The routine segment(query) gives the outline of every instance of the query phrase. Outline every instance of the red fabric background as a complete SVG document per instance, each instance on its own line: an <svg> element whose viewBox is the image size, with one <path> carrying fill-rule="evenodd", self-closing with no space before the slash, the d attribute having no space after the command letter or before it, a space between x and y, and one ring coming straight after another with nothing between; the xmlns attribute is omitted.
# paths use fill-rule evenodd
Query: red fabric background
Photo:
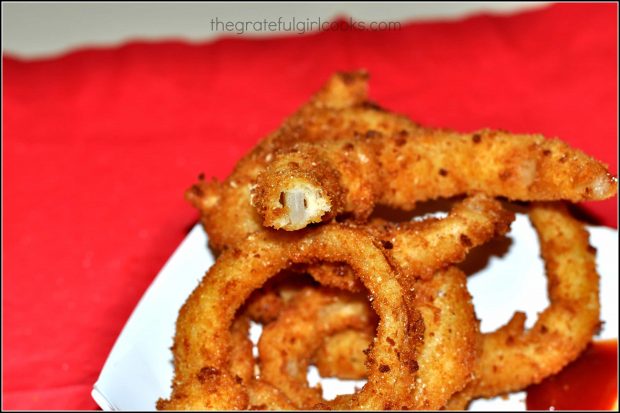
<svg viewBox="0 0 620 413"><path fill-rule="evenodd" d="M508 17L481 16L457 22L408 24L397 32L335 32L262 40L234 38L193 45L178 41L129 44L118 48L81 50L55 59L24 61L4 55L4 195L3 408L83 409L96 407L89 394L114 340L147 286L198 216L183 199L182 192L203 170L207 176L226 177L237 160L314 92L336 70L367 68L371 74L371 98L424 124L467 130L488 127L558 136L609 164L613 173L617 173L617 6L613 4L567 4ZM605 224L616 227L616 198L587 207Z"/></svg>

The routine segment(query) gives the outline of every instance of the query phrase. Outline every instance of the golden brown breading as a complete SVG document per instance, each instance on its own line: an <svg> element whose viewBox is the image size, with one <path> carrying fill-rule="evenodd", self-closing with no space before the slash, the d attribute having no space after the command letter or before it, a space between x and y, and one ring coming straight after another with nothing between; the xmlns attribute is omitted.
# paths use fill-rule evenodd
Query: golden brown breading
<svg viewBox="0 0 620 413"><path fill-rule="evenodd" d="M231 341L230 366L230 370L233 377L240 380L245 384L251 383L254 379L255 370L255 362L253 354L253 344L249 338L249 334L250 322L249 317L245 314L240 314L235 319L230 329Z"/></svg>
<svg viewBox="0 0 620 413"><path fill-rule="evenodd" d="M399 266L404 276L402 281L429 278L438 270L463 260L471 249L481 245L496 237L507 233L514 218L514 213L504 208L500 202L481 194L476 194L456 203L445 219L429 218L419 221L394 223L379 219L374 219L362 227L371 233L387 249L392 260ZM350 269L345 266L333 264L320 264L307 267L306 271L323 284L349 291L359 291L359 283Z"/></svg>
<svg viewBox="0 0 620 413"><path fill-rule="evenodd" d="M560 371L563 367L576 358L584 350L599 326L599 280L595 264L595 253L588 240L588 233L581 222L572 217L566 208L560 203L541 203L532 205L529 215L538 235L541 246L541 255L544 260L548 282L549 307L540 314L535 325L529 330L524 329L525 317L524 313L516 313L508 324L494 332L483 335L481 355L476 370L476 379L451 402L449 407L462 408L473 398L494 396L522 389Z"/></svg>
<svg viewBox="0 0 620 413"><path fill-rule="evenodd" d="M263 324L268 324L277 318L284 307L291 300L305 287L316 285L316 282L305 273L306 265L298 265L286 270L272 278L260 288L252 292L244 304L243 313L249 317L253 321ZM326 275L324 280L327 284L332 279L337 278L331 273ZM329 262L321 265L327 267L331 265Z"/></svg>
<svg viewBox="0 0 620 413"><path fill-rule="evenodd" d="M250 203L251 188L259 174L273 159L276 152L283 150L298 142L310 142L348 138L352 136L363 136L371 130L389 134L404 130L413 132L418 126L406 118L385 111L367 100L367 74L363 72L352 72L335 74L319 92L283 123L281 127L261 141L252 151L239 161L231 175L224 182L208 181L201 177L198 182L186 191L185 196L200 212L203 225L208 235L211 246L217 250L221 250L245 238L248 234L263 229L262 221Z"/></svg>
<svg viewBox="0 0 620 413"><path fill-rule="evenodd" d="M540 135L515 135L504 132L484 130L469 134L420 128L386 136L377 131L372 138L303 142L278 153L256 180L256 185L252 190L252 202L263 219L263 225L279 229L296 230L312 222L319 222L323 216L349 214L364 220L377 203L407 210L414 208L416 202L467 194L479 193L521 201L540 201L569 200L574 202L605 199L616 194L618 182L600 162L556 139L546 139ZM290 194L295 194L295 202L288 202Z"/></svg>
<svg viewBox="0 0 620 413"><path fill-rule="evenodd" d="M471 249L487 242L495 237L507 233L514 218L514 213L502 207L501 202L478 193L456 204L444 219L427 219L416 222L395 223L376 221L370 223L366 228L379 239L390 252L391 256L407 277L422 278L429 278L439 269L444 268L448 265L462 261Z"/></svg>
<svg viewBox="0 0 620 413"><path fill-rule="evenodd" d="M463 260L471 249L481 245L493 238L508 232L515 213L503 208L499 201L482 195L474 195L456 204L445 219L429 218L421 221L393 223L378 219L374 219L362 228L370 232L388 251L392 259L401 269L405 279L429 278L438 270ZM299 290L301 285L293 286L289 280L283 287L268 285L255 292L248 302L246 310L252 319L264 323L268 323L277 317L283 305L280 295L284 291ZM323 285L353 292L362 291L361 284L349 267L341 263L320 263L296 268L297 272L306 272Z"/></svg>
<svg viewBox="0 0 620 413"><path fill-rule="evenodd" d="M405 117L390 113L368 101L365 72L338 73L311 99L244 157L227 180L206 182L203 178L186 192L186 198L198 208L212 247L223 253L181 309L173 348L175 371L171 399L157 401L158 409L290 409L295 407L333 409L408 409L465 408L474 397L489 397L524 388L560 370L583 350L599 324L598 280L587 232L559 203L534 203L529 216L538 233L545 262L551 303L531 330L524 330L525 315L517 312L507 325L492 333L480 335L463 273L449 265L461 261L472 248L508 230L514 215L504 210L495 196L517 201L602 200L617 194L617 181L600 162L558 140L486 130L466 134L445 130L422 128ZM377 204L410 211L420 201L464 195L469 197L454 207L446 219L398 224L368 219ZM312 362L335 376L359 378L368 372L368 382L361 391L326 402L305 381L307 365ZM263 377L257 378L248 331L250 318L266 324L260 346ZM280 270L292 271L297 281L305 272L321 283L263 284ZM366 293L381 322L371 321L367 300L350 293ZM365 367L360 354L373 337ZM334 293L333 287L350 292ZM337 219L347 224L328 223Z"/></svg>
<svg viewBox="0 0 620 413"><path fill-rule="evenodd" d="M294 404L277 388L261 380L254 380L248 387L249 403L248 410L294 410L295 408Z"/></svg>
<svg viewBox="0 0 620 413"><path fill-rule="evenodd" d="M455 267L450 267L437 273L432 278L415 282L415 306L422 314L425 326L424 343L418 355L417 362L419 367L418 378L418 385L414 390L414 397L422 408L432 410L442 408L452 395L463 388L470 382L479 350L479 322L475 315L472 301L466 286L466 275Z"/></svg>
<svg viewBox="0 0 620 413"><path fill-rule="evenodd" d="M604 166L581 152L557 140L548 140L539 135L517 135L485 130L470 134L422 128L406 118L380 109L367 100L367 75L359 72L336 75L307 103L240 161L229 178L222 182L200 180L186 192L186 198L201 212L201 219L213 247L219 251L253 232L261 230L263 225L291 230L329 219L345 212L362 223L378 203L411 210L418 201L478 192L520 200L551 200L564 199L575 201L606 198L616 193L617 183Z"/></svg>
<svg viewBox="0 0 620 413"><path fill-rule="evenodd" d="M311 408L322 401L321 388L310 388L306 379L307 369L313 357L324 360L317 362L337 377L366 378L364 350L370 346L375 325L365 297L337 294L329 290L308 288L287 306L278 319L265 329L259 345L262 378L278 387L300 408ZM416 385L410 396L417 409L437 409L443 406L454 393L462 389L470 381L478 351L479 325L474 313L471 297L467 291L465 274L453 266L446 270L439 272L429 280L416 282L410 299L415 307L421 312L424 323L424 339L417 356L414 368L417 372ZM356 352L352 355L352 349L343 344L357 343Z"/></svg>
<svg viewBox="0 0 620 413"><path fill-rule="evenodd" d="M468 198L457 204L445 219L427 218L423 221L392 223L376 218L363 228L367 230L381 242L405 274L413 278L428 278L437 270L462 260L471 249L483 244L495 237L506 233L514 217L513 213L502 208L500 202L480 195ZM276 319L285 304L290 300L304 287L313 284L301 274L310 274L314 280L323 285L351 292L362 292L363 287L349 266L345 264L324 262L315 264L295 266L285 274L288 278L271 281L251 294L245 305L245 312L253 321L266 324Z"/></svg>
<svg viewBox="0 0 620 413"><path fill-rule="evenodd" d="M222 253L180 310L174 342L174 355L175 375L170 400L158 400L158 409L245 409L249 404L249 395L241 380L235 379L230 369L231 351L231 335L230 328L236 313L250 294L275 274L295 263L306 263L318 260L348 263L355 271L373 298L372 305L380 320L373 347L369 353L369 380L360 393L348 397L338 398L329 404L337 408L380 409L389 405L414 408L409 395L415 385L415 374L410 368L414 360L415 350L422 337L423 325L419 313L403 300L405 295L384 252L367 233L361 230L340 225L326 225L315 229L289 233L277 233L265 232L250 236L244 241Z"/></svg>
<svg viewBox="0 0 620 413"><path fill-rule="evenodd" d="M500 202L482 195L476 195L457 203L446 218L396 224L377 221L362 229L368 230L380 240L392 258L393 262L403 269L400 280L402 285L420 291L421 286L416 283L417 278L429 279L436 271L463 260L470 249L482 244L495 236L506 233L514 217L513 213L503 209ZM254 293L261 293L247 304L246 311L253 319L265 323L273 321L286 305L285 301L297 303L299 297L294 294L301 289L300 284L294 285L289 280L283 286L288 298L283 300L280 286L268 286ZM351 268L341 263L318 263L304 269L322 284L350 291L363 291ZM340 342L336 340L326 340L317 353L317 364L324 374L327 362L321 358L333 358L350 359L349 354L338 354ZM333 366L333 370L342 371L346 368L353 372L360 371L359 367L352 366L344 367ZM291 378L297 386L305 383L305 376ZM302 355L307 355L308 351L303 351Z"/></svg>
<svg viewBox="0 0 620 413"><path fill-rule="evenodd" d="M376 318L365 296L347 294L343 292L321 288L306 288L295 297L283 311L277 320L267 325L264 329L258 344L261 379L279 388L298 408L308 409L323 402L321 387L310 388L307 382L307 371L313 355L323 343L322 339L335 333L348 330L365 330L376 325Z"/></svg>
<svg viewBox="0 0 620 413"><path fill-rule="evenodd" d="M285 158L278 158L269 165L269 181L261 181L262 174L257 178L256 187L261 189L251 193L251 203L256 206L265 223L272 222L274 228L285 228L289 230L301 229L309 224L327 221L335 217L334 212L344 209L344 193L340 184L340 174L331 171L327 162L319 156L313 153L310 147L307 151L301 148ZM271 203L262 202L270 199ZM304 167L308 165L311 169Z"/></svg>
<svg viewBox="0 0 620 413"><path fill-rule="evenodd" d="M316 366L321 377L325 378L330 377L352 380L360 380L366 378L366 368L365 364L366 358L365 352L369 347L372 342L374 334L374 326L369 325L366 329L354 330L351 329L338 332L329 336L325 337L321 345L314 356L312 363Z"/></svg>
<svg viewBox="0 0 620 413"><path fill-rule="evenodd" d="M351 292L363 292L363 286L352 270L348 265L341 263L327 263L323 262L312 265L306 266L305 271L312 276L313 279L317 281L322 285L331 287Z"/></svg>

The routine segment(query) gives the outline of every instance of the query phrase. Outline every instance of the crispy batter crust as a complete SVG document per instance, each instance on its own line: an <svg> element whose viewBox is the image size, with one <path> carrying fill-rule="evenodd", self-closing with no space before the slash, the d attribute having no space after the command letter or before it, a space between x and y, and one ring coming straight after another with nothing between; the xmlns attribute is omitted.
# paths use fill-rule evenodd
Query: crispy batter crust
<svg viewBox="0 0 620 413"><path fill-rule="evenodd" d="M417 278L428 279L438 270L461 261L470 249L508 231L510 224L514 218L514 214L502 208L501 203L482 195L476 195L458 203L445 219L428 219L424 221L395 224L378 221L363 229L368 230L379 239L397 265L405 270L401 272L400 284L415 291L423 291L426 285L417 283ZM321 373L326 376L337 374L340 378L358 377L366 371L358 353L344 352L346 340L363 346L363 335L368 336L368 327L366 331L355 335L345 331L342 335L328 338L322 346L320 342L315 359ZM305 306L297 303L298 297L295 293L301 290L299 285L291 286L290 282L282 287L268 287L249 303L246 311L257 321L268 323L276 319L288 301L303 307ZM358 292L363 290L348 265L340 263L323 263L308 266L305 270L323 284L345 290ZM307 365L296 369L300 374L290 379L294 384L293 389L306 388L304 373ZM441 406L448 398L426 398L427 406ZM272 383L282 383L282 378L272 374ZM451 395L449 386L443 386L445 394ZM276 342L285 343L287 340L267 340L271 343ZM312 398L320 397L320 392L314 391ZM305 356L312 353L306 349L301 353ZM329 360L341 360L336 364L330 364ZM469 337L464 335L454 341L460 343L458 339ZM428 317L429 324L435 319ZM294 312L289 319L294 320ZM305 407L312 404L306 401ZM434 285L432 279L428 285ZM359 360L356 364L350 360ZM434 340L443 339L438 336ZM430 400L436 400L433 405ZM299 397L295 402L300 403Z"/></svg>
<svg viewBox="0 0 620 413"><path fill-rule="evenodd" d="M424 343L417 359L419 367L418 384L414 391L414 397L423 408L433 410L443 407L452 395L467 385L471 378L479 350L479 322L475 316L473 305L466 284L466 275L455 267L450 267L445 270L440 271L428 280L416 282L415 299L417 309L421 312L425 325Z"/></svg>
<svg viewBox="0 0 620 413"><path fill-rule="evenodd" d="M340 225L326 225L311 231L302 231L298 233L264 233L251 236L235 248L224 251L183 306L179 314L174 344L175 374L171 399L158 401L157 409L246 409L249 404L249 395L241 380L235 378L231 371L231 327L235 314L252 291L264 284L270 277L294 263L304 263L322 260L348 263L356 272L373 298L372 305L380 320L374 344L369 354L369 379L362 391L352 396L337 399L329 404L337 408L379 409L386 407L386 403L406 407L414 407L410 398L410 391L415 385L415 372L409 368L414 361L414 350L421 339L423 327L419 313L404 301L404 293L391 266L380 247L376 245L374 240L361 230ZM391 371L385 372L383 366L387 366Z"/></svg>
<svg viewBox="0 0 620 413"><path fill-rule="evenodd" d="M429 278L438 270L450 264L462 261L471 249L487 242L494 237L507 233L514 218L514 213L504 208L500 202L481 194L468 197L454 206L447 217L442 219L427 219L423 221L398 223L376 221L367 227L383 244L389 250L392 257L399 265L406 276L410 278Z"/></svg>
<svg viewBox="0 0 620 413"><path fill-rule="evenodd" d="M588 234L582 223L573 218L565 207L558 203L541 203L532 205L529 216L538 234L541 246L541 254L545 262L550 303L549 307L539 315L537 322L529 331L524 329L525 317L524 313L516 313L508 324L494 332L483 335L482 351L476 370L476 380L454 399L449 406L455 408L462 408L473 398L494 396L522 389L560 371L563 367L576 358L584 350L599 326L599 279L595 265L595 250L589 245Z"/></svg>
<svg viewBox="0 0 620 413"><path fill-rule="evenodd" d="M475 397L489 397L524 388L560 370L579 355L599 325L598 278L586 230L558 203L533 204L529 215L538 233L545 262L551 303L531 330L524 330L525 315L517 313L507 325L490 334L479 335L462 273L448 265L462 260L471 248L507 231L514 216L490 196L522 201L597 200L615 196L618 183L603 164L556 139L486 130L468 134L420 127L404 117L383 110L367 100L367 73L336 73L316 95L240 161L225 182L200 180L186 192L186 198L198 209L213 248L224 252L180 311L174 345L175 375L171 399L157 401L158 409L290 409L294 407L336 409L464 408ZM367 220L377 203L409 211L420 201L463 195L471 196L454 208L447 219L401 224ZM376 328L358 304L365 302L321 288L272 286L248 296L282 268L310 274L323 285L353 291L370 290L372 304L381 321ZM319 391L308 388L305 377L306 364L315 361L323 375L331 362L329 373L341 377L368 374L368 382L361 392L324 402ZM260 351L264 378L257 379L248 330L250 318L267 324ZM359 352L367 345L370 334L376 334L365 367L360 364ZM347 220L348 226L329 224L310 230L305 226L333 221L336 217ZM274 231L264 226L291 232Z"/></svg>
<svg viewBox="0 0 620 413"><path fill-rule="evenodd" d="M394 223L376 219L361 228L368 231L379 241L402 271L405 279L429 278L438 270L463 260L471 249L481 245L493 238L507 233L514 218L514 213L504 208L500 202L483 195L477 194L457 203L452 209L447 217L442 219L428 218L422 221ZM358 292L362 290L359 280L348 266L341 263L321 263L295 268L300 272L306 272L322 284L348 291ZM251 297L248 307L253 319L266 324L276 318L283 305L279 295L281 288L274 288L267 286L264 291L257 291L256 297ZM284 287L291 289L291 285Z"/></svg>
<svg viewBox="0 0 620 413"><path fill-rule="evenodd" d="M248 387L249 403L248 410L291 410L295 409L295 405L277 388L261 380L254 380Z"/></svg>
<svg viewBox="0 0 620 413"><path fill-rule="evenodd" d="M364 228L378 238L395 263L406 270L401 272L400 283L413 291L418 298L413 299L417 308L426 313L425 323L433 328L425 335L429 350L425 354L426 366L437 373L420 373L419 379L431 383L441 375L443 385L425 386L426 390L417 394L418 402L427 409L441 407L453 393L461 389L470 375L475 355L472 348L478 332L467 327L473 325L467 317L472 315L464 307L470 303L462 274L454 270L437 274L431 273L462 260L470 249L487 241L497 235L506 233L514 217L513 213L503 209L500 203L483 195L475 195L457 204L446 218L396 224L381 221ZM362 345L373 326L356 327L357 331L347 331L347 325L332 325L324 320L314 327L306 319L313 316L312 306L295 294L300 289L285 285L289 293L286 301L297 310L287 309L286 323L281 320L275 324L288 327L268 326L261 341L261 354L263 366L261 370L269 382L277 386L299 406L306 408L318 402L321 396L320 389L308 389L305 377L309 355L315 353L316 363L322 375L336 375L342 378L358 378L366 372L359 352L353 353L344 346L347 342ZM322 283L351 291L360 291L360 286L354 280L351 268L341 263L312 265L305 269ZM262 302L255 318L265 323L273 321L287 304L276 287L265 291L259 299L250 303L248 310ZM292 325L299 319L304 321L302 325L309 337L325 336L327 340L307 343ZM443 329L439 320L445 321L450 316L458 321ZM293 335L297 352L288 345L293 340L269 332L276 331L281 335ZM444 364L437 363L449 353L452 358ZM280 366L295 365L294 374ZM444 308L444 318L438 320L438 309ZM461 382L450 377L465 377ZM454 308L448 308L453 303L459 304ZM429 280L420 284L419 278ZM453 349L447 341L457 345ZM307 317L299 316L302 310Z"/></svg>
<svg viewBox="0 0 620 413"><path fill-rule="evenodd" d="M613 196L617 190L617 181L600 162L556 139L546 139L540 135L516 135L505 132L484 130L469 134L419 128L413 131L384 136L378 132L373 138L299 143L288 150L294 154L283 152L276 154L273 165L286 165L287 159L296 159L299 152L308 154L299 168L275 171L271 164L258 177L254 193L264 195L263 186L270 187L269 197L257 196L253 203L264 218L264 225L292 230L303 226L298 221L295 226L277 226L264 213L263 205L269 205L274 194L285 193L290 189L278 184L283 176L289 181L296 181L299 189L307 183L317 193L329 198L333 208L324 213L329 215L350 214L364 218L378 204L405 209L412 209L416 202L466 194L480 193L521 201L540 201L569 200L575 202L604 199ZM338 180L341 187L333 192L315 182L330 182ZM347 171L358 171L351 180ZM363 156L350 156L350 153L363 153ZM362 189L376 187L378 191ZM337 205L342 205L341 210L336 210ZM342 202L336 202L339 195Z"/></svg>
<svg viewBox="0 0 620 413"><path fill-rule="evenodd" d="M311 388L306 381L307 368L313 358L320 360L317 365L327 369L338 377L366 378L365 356L363 352L371 346L375 325L365 297L347 295L328 290L308 288L287 306L278 319L267 326L259 343L261 374L265 380L279 387L299 408L310 408L322 402L321 387ZM413 367L417 372L416 385L410 396L417 409L437 409L443 406L453 393L462 389L470 380L478 350L478 321L475 316L464 273L454 267L439 272L429 280L415 282L415 289L410 296L413 304L421 313L424 323L424 340ZM379 367L387 373L389 366ZM346 345L356 343L353 348Z"/></svg>
<svg viewBox="0 0 620 413"><path fill-rule="evenodd" d="M201 219L213 247L220 250L267 226L289 230L330 219L339 214L350 215L362 223L378 203L411 210L418 201L478 192L524 201L566 199L574 202L609 198L617 192L617 183L605 166L581 152L556 139L546 139L539 135L513 135L505 132L485 130L464 134L446 130L422 128L405 117L385 111L367 100L367 75L363 72L335 74L321 90L239 162L230 177L223 182L200 180L186 191L186 198L201 212ZM291 221L287 203L282 201L290 191L307 194L298 204L311 201L312 205L301 213L296 208Z"/></svg>
<svg viewBox="0 0 620 413"><path fill-rule="evenodd" d="M322 338L346 330L364 330L376 326L376 317L372 311L366 297L323 288L306 288L285 308L276 321L267 325L264 329L258 345L259 349L261 378L277 387L299 408L307 409L323 402L321 387L310 388L307 382L307 370L313 355L321 346Z"/></svg>
<svg viewBox="0 0 620 413"><path fill-rule="evenodd" d="M507 233L514 218L514 213L504 208L500 202L481 194L477 194L460 201L453 207L448 216L442 219L430 218L420 221L394 223L376 218L363 227L379 240L402 272L404 286L418 278L428 279L438 270L463 260L471 249L481 245L496 237ZM316 279L331 286L350 291L359 291L359 283L349 268L334 264L324 265L310 266L307 271ZM331 276L336 273L338 277Z"/></svg>
<svg viewBox="0 0 620 413"><path fill-rule="evenodd" d="M401 282L406 289L417 279L427 279L433 276L436 271L463 260L471 249L481 245L496 237L507 233L514 218L514 213L504 208L500 202L481 194L477 194L467 198L454 206L447 217L442 219L428 218L422 221L393 223L378 219L373 220L363 227L382 243L392 259L399 267L403 275ZM338 277L331 277L337 282L329 285L350 291L355 289L355 277L346 266L333 268L318 266L309 267L307 271L320 281L325 278L327 283L330 277L323 277L323 271L332 274L337 271Z"/></svg>
<svg viewBox="0 0 620 413"><path fill-rule="evenodd" d="M230 331L231 340L230 361L230 368L231 374L236 380L246 384L251 383L254 379L255 360L252 351L253 345L248 335L250 326L249 317L245 314L241 314L233 321Z"/></svg>
<svg viewBox="0 0 620 413"><path fill-rule="evenodd" d="M269 222L274 223L273 228L301 229L311 223L316 223L334 218L330 211L337 211L343 208L341 204L344 195L340 193L342 188L339 182L340 172L330 170L327 163L310 152L300 150L292 153L285 159L281 161L277 160L271 163L270 167L273 172L272 180L265 182L261 181L261 174L257 179L256 189L251 194L251 201L257 208L258 212L263 218L264 223ZM303 196L303 202L299 206L300 214L292 213L286 194L291 194L296 192ZM313 188L317 188L317 192L313 194ZM290 174L291 170L295 170L295 174ZM272 184L278 181L278 185ZM315 202L319 199L323 202Z"/></svg>
<svg viewBox="0 0 620 413"><path fill-rule="evenodd" d="M252 292L246 301L243 308L243 314L247 315L251 320L263 324L267 324L275 320L289 301L295 298L300 291L306 287L311 286L316 284L312 278L305 276L304 269L307 265L296 265L277 275L269 280L261 287ZM336 277L326 274L322 284L329 285L329 281ZM332 263L322 263L321 266L329 267Z"/></svg>
<svg viewBox="0 0 620 413"><path fill-rule="evenodd" d="M203 176L185 192L185 198L200 211L201 221L209 237L209 242L214 249L221 250L243 239L249 234L263 228L263 221L251 204L251 191L260 172L275 159L275 153L289 148L296 143L343 139L353 136L366 136L370 131L388 134L403 130L413 132L418 126L405 117L386 112L367 99L367 81L368 75L364 72L352 72L335 74L319 92L283 123L279 129L266 137L248 154L240 160L230 176L223 182L205 180ZM267 204L261 207L265 214L270 210ZM278 193L272 202L278 204L280 197ZM354 177L349 174L349 180Z"/></svg>
<svg viewBox="0 0 620 413"><path fill-rule="evenodd" d="M374 333L374 326L369 325L365 328L357 330L350 329L337 332L324 338L319 348L314 355L312 362L317 368L321 377L333 377L341 379L356 380L366 379L366 357L365 353L371 344Z"/></svg>

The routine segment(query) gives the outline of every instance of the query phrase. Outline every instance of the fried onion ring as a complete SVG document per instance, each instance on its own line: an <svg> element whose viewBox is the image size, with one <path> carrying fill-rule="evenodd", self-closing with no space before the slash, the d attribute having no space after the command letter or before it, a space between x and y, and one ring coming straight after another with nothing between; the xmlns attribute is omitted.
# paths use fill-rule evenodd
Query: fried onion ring
<svg viewBox="0 0 620 413"><path fill-rule="evenodd" d="M500 202L483 195L474 195L457 203L445 218L427 218L422 221L393 223L378 219L373 220L364 228L379 240L395 262L399 265L405 278L429 278L434 272L451 264L462 261L471 249L483 244L495 237L507 233L514 218L514 213L504 208ZM288 282L281 286L268 285L253 294L248 305L248 312L253 320L263 323L268 323L276 318L283 306L283 302L291 298L301 287ZM340 263L322 263L313 265L295 267L296 271L309 273L316 280L324 285L352 292L360 292L361 288L359 281L349 267Z"/></svg>
<svg viewBox="0 0 620 413"><path fill-rule="evenodd" d="M370 347L369 332L373 330L372 314L364 297L334 294L331 290L308 288L288 305L277 320L266 327L259 342L261 378L281 389L285 395L300 408L309 408L321 403L321 387L309 388L306 377L307 369L313 356L321 351L321 338L328 339L337 332L340 344L344 338L365 344L365 348ZM466 275L454 267L439 272L429 280L416 282L413 293L413 304L422 314L424 322L424 345L420 348L414 369L418 371L416 385L410 394L418 409L437 409L443 406L454 393L460 390L469 382L478 350L478 324L466 285ZM351 355L351 349L344 346L329 347L323 344L323 355L340 361L339 365L331 365L330 369L338 376L342 374L341 370L353 372L353 378L366 378L366 369L359 359L365 360L364 353ZM351 356L356 361L351 365Z"/></svg>
<svg viewBox="0 0 620 413"><path fill-rule="evenodd" d="M514 214L504 209L498 201L479 195L466 199L455 206L447 217L443 219L428 218L424 221L395 224L376 222L371 226L373 234L382 239L383 246L387 248L394 261L407 270L401 278L401 284L420 290L420 285L410 285L414 277L405 277L404 275L418 275L422 278L429 279L433 272L462 260L470 249L487 241L497 235L507 232L510 223L514 218ZM251 302L249 308L260 308L254 318L264 323L273 321L288 300L294 297L296 303L298 297L291 291L299 291L299 284L293 290L289 284L285 284L283 293L276 288L267 289L259 299ZM311 265L307 270L318 280L327 285L351 291L360 291L359 286L346 280L354 276L349 268L340 264ZM333 348L328 339L317 353L317 364L323 375L327 376L324 371L327 364L323 359L330 357L350 359L350 353L338 353L337 341L333 341ZM347 366L351 373L359 377L360 372L366 373L362 362L354 366ZM298 368L299 375L295 377L298 383L305 383L305 376L301 373L306 368ZM314 393L314 398L320 397L320 392ZM342 368L333 367L342 374ZM269 316L265 317L267 311Z"/></svg>
<svg viewBox="0 0 620 413"><path fill-rule="evenodd" d="M462 260L470 249L487 241L494 236L505 233L514 218L514 214L504 209L498 201L479 195L469 198L457 204L446 218L442 219L431 218L424 221L396 224L378 222L373 225L371 232L381 238L383 246L387 248L394 261L406 269L409 274L417 274L426 279L431 278L432 272ZM335 264L329 265L312 265L308 270L316 279L328 285L359 292L359 287L351 288L351 283L336 283L328 278L341 280L351 276L350 269ZM339 353L338 341L332 341L333 347L327 339L325 343L317 352L317 365L324 370L328 363L322 360L329 357L350 360L351 352ZM307 389L305 378L307 360L306 364L293 370L298 373L290 377L293 382L287 392L286 385L280 388L290 397L301 389ZM277 290L269 290L261 299L268 304L263 306L279 311L286 305ZM317 390L301 397L292 396L292 401L306 408L313 405L309 400L318 401L321 393ZM341 378L343 368L349 369L350 373L358 377L366 371L362 362L355 365L348 365L343 361L344 368L333 367ZM265 362L269 367L265 375L272 384L283 383L276 374L282 371L274 366L275 362ZM411 284L416 277L405 277L404 271L400 282L416 291L423 291L425 284ZM435 406L440 407L454 391L459 389L454 387L452 392L443 397L427 398L425 402L427 409L431 400L441 400L441 403L435 402ZM279 360L280 354L291 354L294 361L294 351L290 349L272 353L271 360ZM268 319L262 318L263 322L271 322L277 315L276 311L271 311ZM295 305L307 306L298 303L300 297L296 296L294 300L288 299ZM359 334L368 336L367 332L349 336L360 342ZM284 343L289 341L271 339L266 342ZM323 328L335 329L330 324L322 323ZM313 336L319 334L309 329L307 333ZM305 356L310 353L303 348L301 354ZM445 392L450 390L450 386L442 386ZM427 322L432 323L434 319L429 316ZM263 333L269 335L269 326ZM295 315L291 315L291 320L295 320ZM354 358L361 359L357 353ZM316 272L322 275L316 278ZM453 331L462 331L454 327ZM329 336L328 332L321 335ZM468 335L462 334L461 339ZM261 345L267 348L271 345Z"/></svg>
<svg viewBox="0 0 620 413"><path fill-rule="evenodd" d="M585 348L599 327L600 304L599 299L599 280L595 263L595 250L590 246L588 233L581 222L573 218L565 206L559 203L540 203L532 205L529 215L539 237L542 257L545 262L550 304L539 316L534 326L528 330L524 328L525 314L517 312L507 324L494 332L483 335L482 352L476 368L476 379L450 402L449 408L464 408L472 398L490 397L522 389L560 371L566 365L576 358Z"/></svg>
<svg viewBox="0 0 620 413"><path fill-rule="evenodd" d="M367 83L368 75L364 72L336 73L320 91L282 124L279 129L266 137L248 154L239 161L231 175L223 183L214 180L208 181L201 175L198 182L186 191L185 196L200 212L202 223L209 237L209 242L212 247L219 251L244 239L248 234L264 229L260 219L250 202L251 188L259 174L273 159L275 152L289 147L296 143L341 139L352 136L364 135L369 131L378 131L385 134L393 134L404 130L412 133L419 127L406 117L387 112L368 100L367 93ZM359 191L375 191L371 187Z"/></svg>
<svg viewBox="0 0 620 413"><path fill-rule="evenodd" d="M477 193L456 204L445 218L427 218L421 221L393 223L378 219L374 220L363 227L379 240L402 271L403 276L401 283L418 278L426 279L430 277L438 270L463 260L471 249L508 232L515 213L504 208L499 201ZM324 265L309 266L306 271L323 284L349 291L359 291L359 283L348 267L335 264Z"/></svg>
<svg viewBox="0 0 620 413"><path fill-rule="evenodd" d="M617 182L604 165L580 151L557 139L546 139L540 135L517 135L496 131L484 130L469 134L419 128L415 131L389 135L376 132L371 137L299 143L278 153L258 177L252 191L252 201L265 226L292 231L343 214L348 214L364 222L377 203L407 210L414 208L416 202L479 192L495 197L499 196L518 201L542 201L569 200L574 202L605 199L614 195L617 190Z"/></svg>
<svg viewBox="0 0 620 413"><path fill-rule="evenodd" d="M380 247L363 230L337 225L327 225L313 230L292 234L263 233L251 236L245 241L222 253L180 310L174 344L175 375L170 400L159 399L157 409L245 409L250 404L247 389L231 372L231 325L237 311L251 292L265 283L271 276L294 263L306 263L321 259L336 262L346 262L353 268L373 298L372 305L380 320L373 347L369 353L368 382L359 393L335 399L330 405L343 408L380 409L390 406L414 408L410 393L415 387L414 354L422 335L423 325L419 313L405 302L404 294L393 269Z"/></svg>
<svg viewBox="0 0 620 413"><path fill-rule="evenodd" d="M343 331L373 329L376 324L376 317L373 313L365 296L353 295L338 291L321 288L306 288L283 310L278 319L265 327L258 344L261 379L277 387L299 408L306 409L311 408L323 402L321 387L310 388L306 380L307 370L313 354L319 349L322 343L321 338Z"/></svg>

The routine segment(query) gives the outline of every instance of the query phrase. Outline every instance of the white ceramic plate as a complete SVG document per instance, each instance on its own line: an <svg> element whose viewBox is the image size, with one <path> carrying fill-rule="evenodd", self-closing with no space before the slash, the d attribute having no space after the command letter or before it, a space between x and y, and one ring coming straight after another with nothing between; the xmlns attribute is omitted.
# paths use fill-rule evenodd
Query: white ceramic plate
<svg viewBox="0 0 620 413"><path fill-rule="evenodd" d="M178 310L215 260L208 249L206 235L200 226L196 226L176 250L146 291L117 340L92 391L92 396L103 410L154 410L157 398L169 396L173 372L171 348ZM528 326L533 324L538 313L548 305L543 263L540 258L537 237L526 216L518 214L507 239L492 243L485 251L493 251L492 255L467 258L466 267L476 274L469 278L468 284L483 331L493 330L508 321L515 310L525 311L528 316ZM604 327L598 338L618 338L618 231L603 227L589 227L592 245L598 249L597 264L601 279L601 317ZM499 398L475 401L470 410L525 410L524 392L512 394L508 399ZM350 393L359 382L321 379L325 397L329 399L343 393ZM312 385L320 379L314 368L309 370L309 380ZM259 327L254 325L250 337L257 338L260 333Z"/></svg>

